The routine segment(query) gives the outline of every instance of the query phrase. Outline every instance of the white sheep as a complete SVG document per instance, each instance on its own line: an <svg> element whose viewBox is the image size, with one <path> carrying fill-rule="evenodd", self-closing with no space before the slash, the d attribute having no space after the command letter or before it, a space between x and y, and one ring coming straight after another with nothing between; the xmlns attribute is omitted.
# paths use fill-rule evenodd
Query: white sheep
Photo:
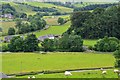
<svg viewBox="0 0 120 80"><path fill-rule="evenodd" d="M30 79L30 76L28 76L28 79Z"/></svg>
<svg viewBox="0 0 120 80"><path fill-rule="evenodd" d="M31 77L34 78L35 78L35 76Z"/></svg>
<svg viewBox="0 0 120 80"><path fill-rule="evenodd" d="M114 69L114 73L118 73L119 71L120 70Z"/></svg>
<svg viewBox="0 0 120 80"><path fill-rule="evenodd" d="M102 74L106 74L108 72L104 70L103 72L102 70Z"/></svg>
<svg viewBox="0 0 120 80"><path fill-rule="evenodd" d="M99 70L104 71L104 69L102 68Z"/></svg>
<svg viewBox="0 0 120 80"><path fill-rule="evenodd" d="M71 76L72 75L71 72L67 71L66 70L64 74L66 75L64 76Z"/></svg>

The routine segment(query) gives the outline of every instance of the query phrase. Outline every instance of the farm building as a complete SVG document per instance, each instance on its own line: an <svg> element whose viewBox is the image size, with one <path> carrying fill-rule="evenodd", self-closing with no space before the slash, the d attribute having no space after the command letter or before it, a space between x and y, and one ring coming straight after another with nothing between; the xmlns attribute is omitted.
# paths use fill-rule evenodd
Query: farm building
<svg viewBox="0 0 120 80"><path fill-rule="evenodd" d="M0 79L3 78L9 78L7 75L1 72L0 73Z"/></svg>
<svg viewBox="0 0 120 80"><path fill-rule="evenodd" d="M48 34L50 35L41 36L37 39L40 41L44 41L46 39L51 39L60 38L62 36L60 35L56 35Z"/></svg>

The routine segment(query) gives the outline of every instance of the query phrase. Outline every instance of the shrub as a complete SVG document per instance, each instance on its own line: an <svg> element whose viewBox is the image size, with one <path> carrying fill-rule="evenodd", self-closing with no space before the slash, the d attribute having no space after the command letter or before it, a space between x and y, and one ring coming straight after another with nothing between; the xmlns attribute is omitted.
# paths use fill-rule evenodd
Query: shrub
<svg viewBox="0 0 120 80"><path fill-rule="evenodd" d="M94 45L95 49L93 50L99 51L108 52L112 52L116 50L117 48L118 43L119 45L119 40L117 38L113 37L104 37L104 38L97 41L97 44Z"/></svg>

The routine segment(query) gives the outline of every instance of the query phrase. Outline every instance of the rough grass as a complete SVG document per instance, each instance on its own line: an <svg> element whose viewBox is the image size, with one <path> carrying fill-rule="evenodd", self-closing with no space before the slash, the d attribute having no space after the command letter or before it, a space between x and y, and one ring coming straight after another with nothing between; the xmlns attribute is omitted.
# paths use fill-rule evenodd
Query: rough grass
<svg viewBox="0 0 120 80"><path fill-rule="evenodd" d="M65 76L64 73L48 74L43 74L39 75L41 74L37 75L32 75L24 76L16 77L19 78L27 78L29 76L31 77L34 76L37 78L118 78L117 74L112 71L114 70L106 70L107 72L107 74L102 75L104 74L100 74L103 73L99 70L94 70L96 71L92 71L78 72L71 72L72 74L72 76Z"/></svg>
<svg viewBox="0 0 120 80"><path fill-rule="evenodd" d="M17 4L13 2L1 2L5 4L6 3L8 3L15 8L17 12L22 13L24 12L25 13L28 15L33 15L37 12L33 11L32 12L32 8L28 6L20 4Z"/></svg>
<svg viewBox="0 0 120 80"><path fill-rule="evenodd" d="M7 73L11 73L28 72L35 71L52 70L60 70L77 69L86 68L101 67L105 67L114 66L114 62L115 60L112 54L98 54L77 52L76 53L74 52L57 52L44 54L32 53L23 53L25 54L18 52L20 53L8 54L0 54L0 56L2 56L2 63L3 71L1 72Z"/></svg>
<svg viewBox="0 0 120 80"><path fill-rule="evenodd" d="M61 6L57 6L52 4L47 3L35 2L26 2L27 4L38 7L46 7L50 8L54 7L59 11L64 12L68 12L66 13L71 12L73 11L73 9Z"/></svg>

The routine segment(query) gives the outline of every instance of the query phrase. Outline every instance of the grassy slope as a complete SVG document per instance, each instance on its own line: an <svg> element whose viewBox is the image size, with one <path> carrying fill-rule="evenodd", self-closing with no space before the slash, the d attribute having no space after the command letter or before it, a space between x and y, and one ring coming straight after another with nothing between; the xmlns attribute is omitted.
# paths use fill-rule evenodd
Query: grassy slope
<svg viewBox="0 0 120 80"><path fill-rule="evenodd" d="M33 9L30 7L25 6L27 5L23 5L17 4L13 2L1 2L4 3L8 3L15 8L17 12L23 13L23 12L27 14L28 15L33 15L37 12L31 10Z"/></svg>
<svg viewBox="0 0 120 80"><path fill-rule="evenodd" d="M4 54L0 55L1 57L2 55L2 67L4 67L3 70L4 73L14 73L25 72L34 71L51 70L59 70L74 69L87 68L98 67L102 67L113 66L114 64L115 59L114 58L112 55L113 54L94 54L90 53L86 54L84 52L82 53L79 52L79 53L70 52L66 53L61 52L61 53L55 52L57 53L49 53L45 55L43 54L26 53L24 54L20 53L14 54Z"/></svg>
<svg viewBox="0 0 120 80"><path fill-rule="evenodd" d="M57 6L52 4L45 3L35 2L25 2L28 4L33 6L42 7L47 7L51 8L52 7L56 7L59 11L64 12L72 12L73 10L73 9L61 6Z"/></svg>
<svg viewBox="0 0 120 80"><path fill-rule="evenodd" d="M69 27L70 23L71 22L67 22L66 24L59 26L52 26L46 30L43 30L34 32L34 35L35 33L37 37L44 35L51 34L60 35L66 31L70 26Z"/></svg>

